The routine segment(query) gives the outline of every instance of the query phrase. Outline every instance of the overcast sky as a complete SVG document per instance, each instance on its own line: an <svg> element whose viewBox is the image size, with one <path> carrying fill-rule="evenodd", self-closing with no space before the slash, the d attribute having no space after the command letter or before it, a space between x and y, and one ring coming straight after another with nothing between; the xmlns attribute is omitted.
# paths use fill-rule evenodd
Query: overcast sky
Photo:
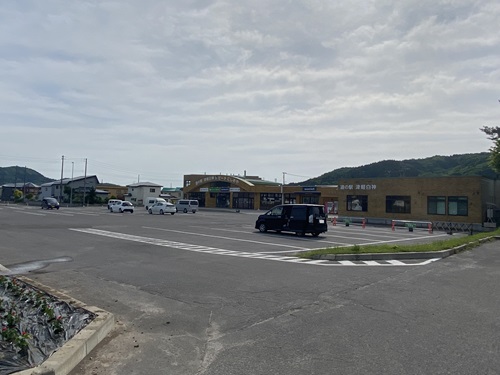
<svg viewBox="0 0 500 375"><path fill-rule="evenodd" d="M59 179L64 154L64 177L83 175L86 158L89 173L106 182L121 184L149 181L168 187L182 186L182 175L192 173L258 175L268 180L280 180L286 171L286 182L302 181L342 167L353 167L389 159L397 160L488 151L491 143L479 129L485 125L500 126L500 2L493 0L400 0L396 1L266 0L239 1L219 0L74 0L2 0L0 10L0 166L24 165L52 178Z"/></svg>

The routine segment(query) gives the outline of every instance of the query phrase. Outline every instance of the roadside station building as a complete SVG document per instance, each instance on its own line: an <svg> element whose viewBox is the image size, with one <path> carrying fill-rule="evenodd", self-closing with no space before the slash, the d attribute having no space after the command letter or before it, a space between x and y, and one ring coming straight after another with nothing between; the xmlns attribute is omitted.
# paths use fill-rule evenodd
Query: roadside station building
<svg viewBox="0 0 500 375"><path fill-rule="evenodd" d="M396 220L401 222L422 221L431 222L434 228L457 230L480 230L480 227L496 227L499 212L497 209L500 205L500 183L496 180L487 179L479 176L461 177L404 178L379 178L345 179L339 181L338 189L339 209L339 216L355 218L364 218L369 221L387 223Z"/></svg>
<svg viewBox="0 0 500 375"><path fill-rule="evenodd" d="M286 185L264 180L256 176L222 175L206 175L193 174L184 176L183 196L187 199L197 199L202 207L265 210L282 203L282 193L285 203L304 203L321 204L326 207L329 214L338 214L339 219L345 218L360 221L364 219L371 223L390 225L394 220L400 223L420 222L421 226L430 223L436 229L468 231L482 230L489 227L494 228L500 221L500 185L499 181L477 176L437 177L340 179L339 185L323 186L302 186Z"/></svg>
<svg viewBox="0 0 500 375"><path fill-rule="evenodd" d="M285 203L307 203L329 205L333 206L333 202L337 200L337 186L292 186L264 180L257 176L221 175L206 175L192 174L184 176L183 193L185 199L195 199L199 201L201 207L265 210L282 203L282 193Z"/></svg>

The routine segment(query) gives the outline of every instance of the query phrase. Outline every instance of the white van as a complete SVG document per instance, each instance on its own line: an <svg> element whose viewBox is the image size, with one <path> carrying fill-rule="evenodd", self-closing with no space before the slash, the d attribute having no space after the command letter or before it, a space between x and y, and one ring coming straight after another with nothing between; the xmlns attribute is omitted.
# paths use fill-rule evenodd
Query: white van
<svg viewBox="0 0 500 375"><path fill-rule="evenodd" d="M159 202L163 203L167 203L167 201L165 199L156 197L149 197L145 199L144 205L146 210L150 210L148 209L154 204Z"/></svg>
<svg viewBox="0 0 500 375"><path fill-rule="evenodd" d="M178 212L180 211L185 213L189 212L196 213L196 210L197 212L199 206L199 202L196 200L184 200L180 199L176 204L176 208Z"/></svg>

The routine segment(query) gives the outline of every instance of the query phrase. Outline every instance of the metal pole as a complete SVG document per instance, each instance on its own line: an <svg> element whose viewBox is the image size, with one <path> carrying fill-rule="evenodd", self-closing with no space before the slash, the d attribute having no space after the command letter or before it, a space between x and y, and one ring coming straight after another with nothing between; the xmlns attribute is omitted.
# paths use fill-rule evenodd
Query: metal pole
<svg viewBox="0 0 500 375"><path fill-rule="evenodd" d="M72 162L72 169L71 180L71 184L70 201L70 206L72 206L73 189L73 185L74 171L74 162Z"/></svg>
<svg viewBox="0 0 500 375"><path fill-rule="evenodd" d="M283 204L285 203L284 192L285 178L286 172L282 172L283 176L282 184L281 187L282 203Z"/></svg>
<svg viewBox="0 0 500 375"><path fill-rule="evenodd" d="M61 175L60 183L59 200L62 203L63 194L62 193L63 175L64 163L64 154L62 157Z"/></svg>
<svg viewBox="0 0 500 375"><path fill-rule="evenodd" d="M85 158L85 168L84 181L83 198L82 206L85 206L85 199L86 187L86 183L87 167L87 158Z"/></svg>

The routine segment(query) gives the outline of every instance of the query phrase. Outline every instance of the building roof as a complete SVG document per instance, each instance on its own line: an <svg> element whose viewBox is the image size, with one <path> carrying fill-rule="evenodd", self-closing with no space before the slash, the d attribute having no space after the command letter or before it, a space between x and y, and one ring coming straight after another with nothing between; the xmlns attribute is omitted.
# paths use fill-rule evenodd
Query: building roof
<svg viewBox="0 0 500 375"><path fill-rule="evenodd" d="M71 178L63 178L62 180L62 184L65 185L71 182L83 180L88 180L94 178L98 181L98 179L96 175L91 175L87 176L82 176ZM61 180L56 180L51 182L45 183L40 186L44 187L47 187L61 184Z"/></svg>
<svg viewBox="0 0 500 375"><path fill-rule="evenodd" d="M31 187L38 188L39 186L30 182L26 182L28 183L10 183L2 185L2 187L7 188L16 188L21 187L19 188L27 187Z"/></svg>
<svg viewBox="0 0 500 375"><path fill-rule="evenodd" d="M140 182L132 184L126 185L128 187L162 187L162 185L156 184L151 182L147 182L148 181L144 182Z"/></svg>

